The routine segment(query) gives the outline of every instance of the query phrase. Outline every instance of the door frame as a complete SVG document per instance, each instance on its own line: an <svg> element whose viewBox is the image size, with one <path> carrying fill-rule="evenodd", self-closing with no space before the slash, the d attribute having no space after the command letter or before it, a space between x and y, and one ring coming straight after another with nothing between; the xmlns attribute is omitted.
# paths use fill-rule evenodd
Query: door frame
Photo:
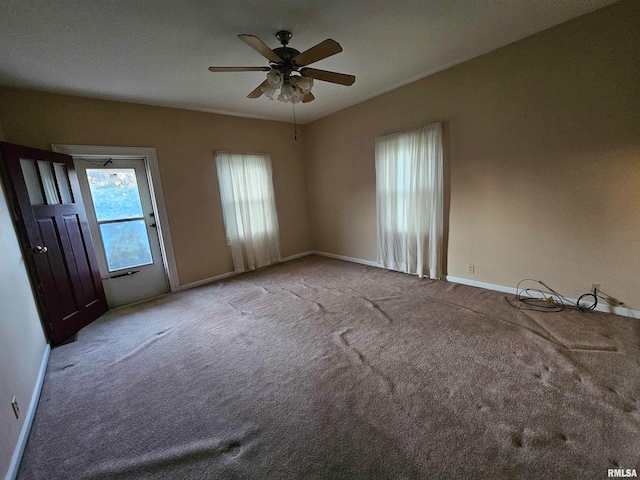
<svg viewBox="0 0 640 480"><path fill-rule="evenodd" d="M73 157L87 159L108 157L114 160L135 157L144 159L145 166L158 233L163 264L166 272L171 292L176 292L180 290L179 281L168 220L155 148L147 147L94 146L84 145L51 144L54 152L64 153Z"/></svg>

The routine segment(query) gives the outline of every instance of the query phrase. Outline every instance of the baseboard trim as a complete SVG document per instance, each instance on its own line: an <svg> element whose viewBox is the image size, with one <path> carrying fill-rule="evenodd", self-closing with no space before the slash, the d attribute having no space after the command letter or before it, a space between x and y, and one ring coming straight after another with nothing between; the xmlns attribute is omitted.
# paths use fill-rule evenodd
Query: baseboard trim
<svg viewBox="0 0 640 480"><path fill-rule="evenodd" d="M598 304L595 310L607 313L610 313L622 316L624 316L640 320L640 311L626 308L622 307Z"/></svg>
<svg viewBox="0 0 640 480"><path fill-rule="evenodd" d="M5 480L15 480L26 445L33 422L40 397L44 380L50 352L50 345L47 344L42 358L39 373L34 388L28 410L26 414L22 429L17 442L9 467Z"/></svg>
<svg viewBox="0 0 640 480"><path fill-rule="evenodd" d="M510 287L478 281L457 277L447 276L446 280L452 283L462 284L515 295L517 291L515 287ZM609 305L605 303L599 302L594 311L596 311L628 317L636 319L640 319L640 311L616 306ZM569 302L577 303L577 299L570 298L566 298Z"/></svg>
<svg viewBox="0 0 640 480"><path fill-rule="evenodd" d="M179 286L179 291L185 290L214 282L238 275L246 272L230 272L187 284ZM278 263L282 263L306 256L310 255L315 252L310 251L306 251L298 254L296 254L282 258Z"/></svg>
<svg viewBox="0 0 640 480"><path fill-rule="evenodd" d="M312 251L308 253L331 258L342 260L374 267L382 268L382 266L379 262L366 260L357 258L318 251Z"/></svg>
<svg viewBox="0 0 640 480"><path fill-rule="evenodd" d="M314 253L313 251L307 251L297 254L296 254L286 257L283 258L280 263L286 262L289 261L307 256L308 256Z"/></svg>
<svg viewBox="0 0 640 480"><path fill-rule="evenodd" d="M202 280L179 286L179 291L181 291L193 288L204 285L234 276L239 274L239 272L230 272L216 276L207 278Z"/></svg>
<svg viewBox="0 0 640 480"><path fill-rule="evenodd" d="M506 293L512 294L516 295L516 288L478 281L457 277L449 276L445 276L446 281L453 283L466 285Z"/></svg>

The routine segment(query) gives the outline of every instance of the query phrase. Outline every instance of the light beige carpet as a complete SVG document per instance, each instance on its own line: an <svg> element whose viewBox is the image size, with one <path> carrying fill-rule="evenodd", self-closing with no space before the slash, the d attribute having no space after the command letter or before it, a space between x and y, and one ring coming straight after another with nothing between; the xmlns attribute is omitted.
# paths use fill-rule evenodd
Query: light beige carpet
<svg viewBox="0 0 640 480"><path fill-rule="evenodd" d="M312 256L169 296L141 305L112 311L79 333L78 341L53 349L39 406L19 474L20 479L248 479L508 478L605 479L609 468L640 468L640 321L602 313L569 311L550 314L520 311L508 306L503 294Z"/></svg>

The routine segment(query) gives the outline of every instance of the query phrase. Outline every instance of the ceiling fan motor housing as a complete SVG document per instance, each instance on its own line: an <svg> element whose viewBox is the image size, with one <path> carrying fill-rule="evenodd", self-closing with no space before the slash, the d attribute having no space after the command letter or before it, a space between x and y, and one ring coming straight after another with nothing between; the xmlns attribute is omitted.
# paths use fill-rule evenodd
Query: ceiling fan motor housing
<svg viewBox="0 0 640 480"><path fill-rule="evenodd" d="M291 40L292 36L291 32L285 30L281 30L276 33L276 37L280 43L284 46L286 46L289 42Z"/></svg>
<svg viewBox="0 0 640 480"><path fill-rule="evenodd" d="M271 64L272 68L280 69L286 77L292 72L295 71L299 68L296 64L294 59L300 52L295 49L287 47L280 47L273 50L276 54L282 58L282 62L272 62Z"/></svg>
<svg viewBox="0 0 640 480"><path fill-rule="evenodd" d="M286 46L290 40L292 36L291 32L283 30L276 33L276 37L283 46L273 49L273 52L277 54L282 60L281 62L270 62L271 67L280 70L286 81L292 72L297 72L299 68L295 62L295 58L301 53L297 50Z"/></svg>

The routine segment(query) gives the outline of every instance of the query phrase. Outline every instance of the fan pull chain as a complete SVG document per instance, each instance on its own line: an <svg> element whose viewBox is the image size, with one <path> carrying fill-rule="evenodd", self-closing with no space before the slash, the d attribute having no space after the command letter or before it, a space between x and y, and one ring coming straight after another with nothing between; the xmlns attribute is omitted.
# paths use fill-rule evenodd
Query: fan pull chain
<svg viewBox="0 0 640 480"><path fill-rule="evenodd" d="M294 141L297 141L297 125L295 109L295 104L296 103L292 102L293 113L294 125Z"/></svg>

